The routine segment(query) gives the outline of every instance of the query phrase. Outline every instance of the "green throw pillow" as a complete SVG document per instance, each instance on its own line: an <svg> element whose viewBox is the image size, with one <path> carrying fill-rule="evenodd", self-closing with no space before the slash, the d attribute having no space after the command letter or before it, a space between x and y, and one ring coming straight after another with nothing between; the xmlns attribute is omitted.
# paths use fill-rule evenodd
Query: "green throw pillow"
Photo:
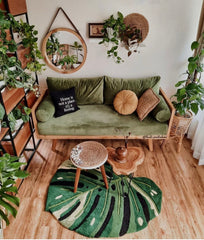
<svg viewBox="0 0 204 240"><path fill-rule="evenodd" d="M162 96L160 95L157 96L160 98L160 101L158 105L152 110L152 114L157 121L161 122L165 122L169 120L171 116L171 113L169 108L166 102Z"/></svg>
<svg viewBox="0 0 204 240"><path fill-rule="evenodd" d="M37 120L41 122L45 122L49 120L51 118L52 118L55 112L55 107L50 96L51 95L49 95L45 97L39 105L36 111L36 116Z"/></svg>
<svg viewBox="0 0 204 240"><path fill-rule="evenodd" d="M70 88L75 87L75 91L77 104L83 105L92 104L103 104L103 85L104 77L88 78L61 78L47 77L47 83L49 91L58 91L70 89Z"/></svg>

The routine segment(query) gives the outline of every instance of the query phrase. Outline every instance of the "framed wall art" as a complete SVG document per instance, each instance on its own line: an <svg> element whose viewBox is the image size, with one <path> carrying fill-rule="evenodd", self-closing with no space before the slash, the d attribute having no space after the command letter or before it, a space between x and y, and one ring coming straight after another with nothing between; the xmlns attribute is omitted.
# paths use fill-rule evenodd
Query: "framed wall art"
<svg viewBox="0 0 204 240"><path fill-rule="evenodd" d="M103 38L103 35L102 31L104 23L89 23L89 38Z"/></svg>

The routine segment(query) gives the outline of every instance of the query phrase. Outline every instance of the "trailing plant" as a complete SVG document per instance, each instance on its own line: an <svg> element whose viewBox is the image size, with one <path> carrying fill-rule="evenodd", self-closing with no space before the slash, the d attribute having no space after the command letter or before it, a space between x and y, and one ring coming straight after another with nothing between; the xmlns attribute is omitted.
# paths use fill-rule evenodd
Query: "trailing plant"
<svg viewBox="0 0 204 240"><path fill-rule="evenodd" d="M14 217L16 217L17 211L15 206L19 206L19 202L20 202L19 198L13 195L7 194L10 193L17 194L18 190L16 186L15 187L15 182L18 178L22 179L26 178L29 174L26 172L19 169L21 166L26 164L27 163L18 162L19 157L13 156L11 156L7 153L0 157L0 218L2 218L6 223L6 225L9 225L9 221L8 216L10 212Z"/></svg>
<svg viewBox="0 0 204 240"><path fill-rule="evenodd" d="M5 15L1 9L0 11L0 71L1 79L4 79L6 85L13 88L23 88L21 87L27 88L33 90L33 85L34 81L29 71L41 71L44 64L39 64L39 59L42 58L37 46L37 38L36 36L37 32L34 27L26 23L16 21L11 14ZM24 47L28 47L30 49L30 53L26 57L32 60L28 63L25 69L22 68L21 63L17 58L15 54L17 50L17 43L12 39L10 39L10 29L18 31L22 39L22 43Z"/></svg>
<svg viewBox="0 0 204 240"><path fill-rule="evenodd" d="M12 133L15 129L15 126L17 122L17 120L22 119L23 122L25 123L29 121L29 116L31 112L31 109L25 106L21 105L20 108L16 107L13 111L8 114L9 126L11 130ZM2 122L2 126L4 127L8 127L7 126L6 122Z"/></svg>
<svg viewBox="0 0 204 240"><path fill-rule="evenodd" d="M203 66L202 60L204 56L204 47L203 49L204 40L203 42L204 34L203 32L202 38L200 42L194 41L191 45L191 50L195 52L194 56L189 58L188 59L188 68L185 74L187 74L187 79L185 80L180 81L174 85L176 86L174 87L178 87L176 94L175 93L172 97L176 100L172 101L172 102L175 108L176 108L176 112L183 116L185 116L187 112L188 111L192 111L195 115L198 113L199 109L203 110L204 108L204 88L201 82L201 73L202 75L204 64Z"/></svg>
<svg viewBox="0 0 204 240"><path fill-rule="evenodd" d="M122 43L128 51L128 56L129 56L134 52L138 52L138 49L137 49L139 45L142 40L142 34L140 30L136 28L131 28L130 26L126 26L124 22L124 18L122 13L118 11L117 15L118 15L116 19L112 14L107 20L105 20L102 31L103 35L103 40L99 42L99 44L103 44L108 45L106 44L111 44L111 46L107 51L107 53L108 57L112 57L115 61L116 63L120 63L125 61L118 55L118 48L120 43ZM132 47L137 47L135 48Z"/></svg>

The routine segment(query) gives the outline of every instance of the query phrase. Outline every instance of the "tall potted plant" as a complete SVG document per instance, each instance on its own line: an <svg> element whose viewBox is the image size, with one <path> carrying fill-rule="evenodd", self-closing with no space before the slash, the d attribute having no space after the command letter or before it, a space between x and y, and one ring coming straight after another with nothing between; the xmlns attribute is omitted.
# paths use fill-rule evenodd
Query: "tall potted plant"
<svg viewBox="0 0 204 240"><path fill-rule="evenodd" d="M180 135L180 136L184 135L188 128L190 124L194 113L195 115L198 113L199 109L204 110L204 88L201 82L201 75L203 71L204 66L202 62L204 55L204 32L199 42L195 41L191 43L191 50L196 52L193 57L188 58L188 68L186 72L187 78L179 82L174 86L178 88L176 92L172 97L174 99L172 102L176 110L176 115L175 113L173 124L172 123L171 135Z"/></svg>

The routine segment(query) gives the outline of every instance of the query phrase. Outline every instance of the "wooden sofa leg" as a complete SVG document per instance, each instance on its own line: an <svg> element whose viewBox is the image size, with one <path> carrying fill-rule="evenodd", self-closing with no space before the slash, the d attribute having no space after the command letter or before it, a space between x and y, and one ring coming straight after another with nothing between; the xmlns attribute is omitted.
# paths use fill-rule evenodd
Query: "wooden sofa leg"
<svg viewBox="0 0 204 240"><path fill-rule="evenodd" d="M148 139L148 143L149 149L152 153L153 150L153 139Z"/></svg>
<svg viewBox="0 0 204 240"><path fill-rule="evenodd" d="M52 151L54 151L56 150L56 145L57 141L58 140L54 139L52 141L52 149L51 147Z"/></svg>

